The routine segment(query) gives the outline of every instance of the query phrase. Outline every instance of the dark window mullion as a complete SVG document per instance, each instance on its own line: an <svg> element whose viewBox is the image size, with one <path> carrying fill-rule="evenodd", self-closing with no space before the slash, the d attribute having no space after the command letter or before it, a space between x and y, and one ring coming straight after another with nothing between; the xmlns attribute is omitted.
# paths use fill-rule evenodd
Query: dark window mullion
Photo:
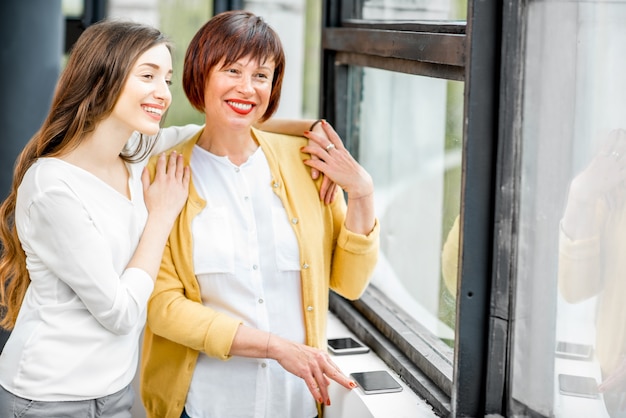
<svg viewBox="0 0 626 418"><path fill-rule="evenodd" d="M462 205L461 209L460 274L462 279L457 297L454 382L454 389L452 399L453 416L483 416L485 411L486 369L489 333L490 303L492 273L495 188L494 184L496 147L498 128L498 109L500 65L501 2L470 0L468 7L468 35L465 96Z"/></svg>

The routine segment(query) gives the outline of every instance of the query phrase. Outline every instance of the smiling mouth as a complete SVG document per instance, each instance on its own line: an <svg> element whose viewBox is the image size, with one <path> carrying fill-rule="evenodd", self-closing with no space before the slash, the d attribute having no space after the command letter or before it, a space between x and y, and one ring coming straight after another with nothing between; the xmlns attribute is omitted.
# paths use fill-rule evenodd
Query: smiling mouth
<svg viewBox="0 0 626 418"><path fill-rule="evenodd" d="M249 103L244 103L232 101L227 101L227 104L236 112L240 114L245 114L243 115L250 113L253 107L253 104Z"/></svg>
<svg viewBox="0 0 626 418"><path fill-rule="evenodd" d="M162 109L157 108L149 106L142 106L145 111L156 115L161 116L163 112Z"/></svg>

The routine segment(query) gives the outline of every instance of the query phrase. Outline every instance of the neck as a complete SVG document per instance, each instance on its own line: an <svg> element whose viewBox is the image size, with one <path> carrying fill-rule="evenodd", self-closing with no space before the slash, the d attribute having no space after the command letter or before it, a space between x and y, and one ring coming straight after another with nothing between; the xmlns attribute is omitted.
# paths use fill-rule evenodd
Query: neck
<svg viewBox="0 0 626 418"><path fill-rule="evenodd" d="M94 167L107 167L118 164L121 161L119 156L130 136L124 139L123 135L113 135L109 132L104 132L100 129L96 129L93 133L89 134L79 143L77 147L65 154L61 158L80 166L88 165ZM119 136L119 140L114 140Z"/></svg>
<svg viewBox="0 0 626 418"><path fill-rule="evenodd" d="M253 137L250 128L244 130L236 131L226 131L218 129L212 129L207 125L200 138L197 143L197 145L215 155L228 157L233 164L240 165L246 162L251 155L257 150L258 144Z"/></svg>

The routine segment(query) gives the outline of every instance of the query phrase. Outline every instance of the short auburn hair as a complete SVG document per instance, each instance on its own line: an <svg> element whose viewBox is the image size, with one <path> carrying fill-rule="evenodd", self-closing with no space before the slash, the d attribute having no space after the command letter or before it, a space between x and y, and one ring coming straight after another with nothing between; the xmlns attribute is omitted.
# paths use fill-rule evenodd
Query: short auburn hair
<svg viewBox="0 0 626 418"><path fill-rule="evenodd" d="M269 119L277 110L279 103L285 67L285 57L282 44L276 32L260 17L248 11L237 10L220 13L212 18L200 28L191 41L186 51L184 62L183 77L183 87L188 100L195 109L204 112L205 106L204 99L205 87L212 69L223 61L225 66L229 65L246 56L263 63L269 60L274 60L275 66L269 103L261 121Z"/></svg>

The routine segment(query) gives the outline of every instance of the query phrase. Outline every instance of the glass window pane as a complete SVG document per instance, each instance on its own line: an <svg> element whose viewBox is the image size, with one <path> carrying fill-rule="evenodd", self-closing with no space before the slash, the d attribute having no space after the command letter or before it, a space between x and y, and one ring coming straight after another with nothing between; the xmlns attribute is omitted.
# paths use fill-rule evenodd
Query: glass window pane
<svg viewBox="0 0 626 418"><path fill-rule="evenodd" d="M626 375L622 370L626 344L626 203L626 157L626 133L614 130L625 128L626 100L626 78L624 73L626 42L626 3L621 1L534 1L529 4L526 50L522 141L523 145L516 304L514 338L512 395L515 401L545 416L565 417L578 416L600 417L623 416ZM614 377L616 385L603 394L595 394L598 384ZM580 377L590 379L587 387Z"/></svg>
<svg viewBox="0 0 626 418"><path fill-rule="evenodd" d="M107 0L107 13L109 18L116 19L131 20L153 25L162 31L173 41L174 47L172 52L173 70L172 84L170 88L172 95L172 105L168 110L167 115L164 121L164 126L175 125L181 125L189 123L203 123L204 116L190 105L184 93L182 86L182 77L184 56L187 46L195 33L212 15L212 1L184 0L147 0L131 2L123 0Z"/></svg>
<svg viewBox="0 0 626 418"><path fill-rule="evenodd" d="M62 0L62 11L63 15L67 18L81 18L84 12L84 0Z"/></svg>
<svg viewBox="0 0 626 418"><path fill-rule="evenodd" d="M356 0L357 15L353 17L371 20L465 20L467 12L467 0Z"/></svg>
<svg viewBox="0 0 626 418"><path fill-rule="evenodd" d="M464 83L397 73L369 68L351 67L352 97L358 102L356 115L359 141L359 160L373 177L376 189L376 206L382 229L380 262L371 282L418 322L439 338L452 346L454 335L456 282L458 251L458 231L450 233L458 219L460 198L463 90ZM442 269L442 250L445 246L446 261ZM442 270L447 273L444 281Z"/></svg>

